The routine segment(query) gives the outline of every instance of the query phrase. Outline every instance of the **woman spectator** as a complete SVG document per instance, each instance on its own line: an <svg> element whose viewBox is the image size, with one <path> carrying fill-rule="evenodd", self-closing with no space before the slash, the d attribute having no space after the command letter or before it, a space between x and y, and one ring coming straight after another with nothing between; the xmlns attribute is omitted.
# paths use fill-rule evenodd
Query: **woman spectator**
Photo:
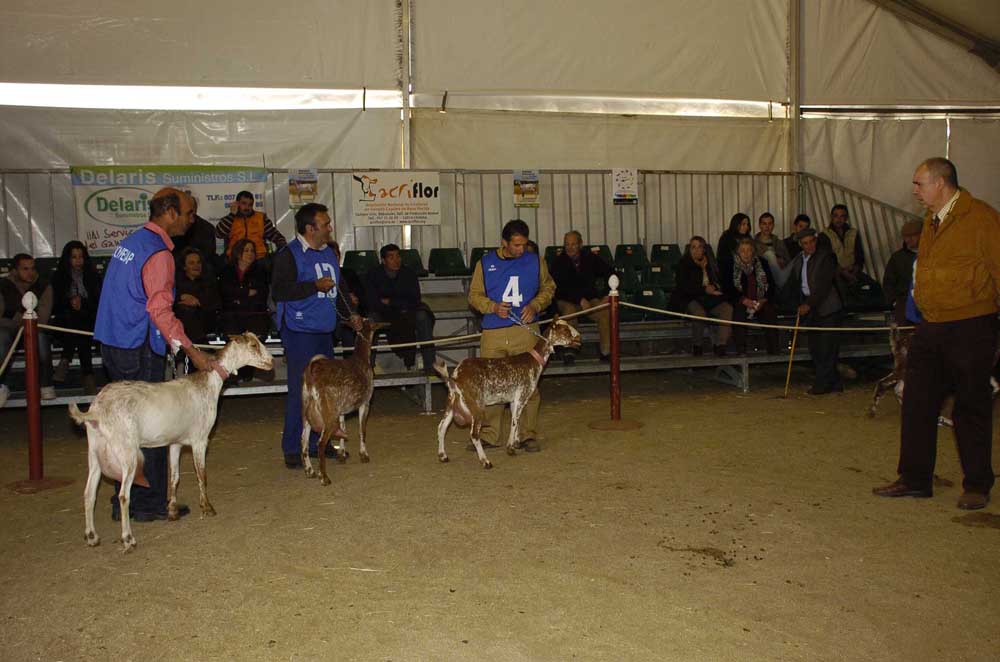
<svg viewBox="0 0 1000 662"><path fill-rule="evenodd" d="M677 286L671 294L668 309L703 317L707 315L723 320L732 320L733 308L724 296L719 267L712 256L708 253L706 240L699 236L693 236L677 266ZM703 321L692 321L692 353L696 356L701 356L705 325ZM724 356L732 330L730 325L718 325L718 334L715 350L716 356Z"/></svg>
<svg viewBox="0 0 1000 662"><path fill-rule="evenodd" d="M82 242L74 240L68 242L63 248L52 283L53 291L53 324L82 331L93 332L100 293L100 278L85 246ZM61 338L63 348L62 357L54 372L53 378L55 382L65 382L69 366L75 353L79 358L84 392L89 396L97 392L92 359L92 336L66 333Z"/></svg>
<svg viewBox="0 0 1000 662"><path fill-rule="evenodd" d="M734 258L733 270L728 274L723 274L723 288L733 308L732 320L737 321L760 321L770 324L775 324L777 320L776 310L771 300L772 294L775 290L774 283L767 261L756 256L755 240L744 238L739 241ZM735 326L732 332L738 353L745 353L747 346L747 327ZM765 343L768 354L776 354L778 350L777 331L769 328L765 333Z"/></svg>
<svg viewBox="0 0 1000 662"><path fill-rule="evenodd" d="M752 223L748 215L741 213L737 213L731 219L728 229L722 233L716 246L716 256L722 273L728 273L734 261L734 254L740 239L751 236Z"/></svg>
<svg viewBox="0 0 1000 662"><path fill-rule="evenodd" d="M185 332L193 343L205 343L208 339L208 333L215 333L220 303L219 293L216 282L205 275L203 258L197 249L189 247L182 254L182 270L177 276L175 286L176 291L174 309L175 314L182 323Z"/></svg>
<svg viewBox="0 0 1000 662"><path fill-rule="evenodd" d="M222 303L222 328L225 335L229 336L251 331L263 339L268 335L271 323L267 304L268 298L267 273L262 262L257 260L255 244L249 239L241 239L234 244L228 263L223 269L219 280ZM240 369L239 378L245 381L252 380L255 370L251 365Z"/></svg>

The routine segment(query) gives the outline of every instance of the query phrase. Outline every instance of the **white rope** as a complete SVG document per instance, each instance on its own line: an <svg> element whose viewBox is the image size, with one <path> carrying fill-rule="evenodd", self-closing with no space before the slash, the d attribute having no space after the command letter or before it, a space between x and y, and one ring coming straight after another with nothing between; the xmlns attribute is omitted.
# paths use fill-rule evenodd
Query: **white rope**
<svg viewBox="0 0 1000 662"><path fill-rule="evenodd" d="M23 326L19 327L8 352L0 368L0 375L3 374L12 358L17 348L18 344L23 332Z"/></svg>
<svg viewBox="0 0 1000 662"><path fill-rule="evenodd" d="M626 302L620 302L620 306L686 319L729 325L735 325L756 328L789 330L794 331L797 327L786 325L778 325L717 319L715 318L698 316L639 305ZM799 325L797 330L804 331L839 332L860 332L891 331L894 327L898 330L913 330L914 326L906 326L888 327L884 326L874 327L827 327L805 326Z"/></svg>

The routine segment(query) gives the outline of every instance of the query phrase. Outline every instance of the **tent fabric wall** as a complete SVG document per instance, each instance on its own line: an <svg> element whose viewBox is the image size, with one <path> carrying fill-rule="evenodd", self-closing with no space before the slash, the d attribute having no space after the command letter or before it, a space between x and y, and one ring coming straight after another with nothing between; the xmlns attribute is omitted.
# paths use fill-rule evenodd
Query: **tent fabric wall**
<svg viewBox="0 0 1000 662"><path fill-rule="evenodd" d="M1000 76L981 59L929 32L904 21L867 0L824 0L820 2L803 1L802 38L803 105L962 105L1000 106Z"/></svg>
<svg viewBox="0 0 1000 662"><path fill-rule="evenodd" d="M0 6L0 82L142 85L226 85L289 87L398 89L399 75L396 6L394 0L303 0L285 6L259 0L244 0L238 4L180 0L168 3L145 0L114 0L101 2L5 0Z"/></svg>
<svg viewBox="0 0 1000 662"><path fill-rule="evenodd" d="M532 0L413 0L414 90L418 92L489 92L655 96L757 100L787 99L787 0L755 0L749 3L724 0L675 0L668 2L625 0L613 3L560 0L539 3Z"/></svg>
<svg viewBox="0 0 1000 662"><path fill-rule="evenodd" d="M922 209L912 195L912 175L917 165L926 158L946 154L947 129L945 120L870 120L848 119L805 119L801 121L804 170L913 213L922 213Z"/></svg>
<svg viewBox="0 0 1000 662"><path fill-rule="evenodd" d="M393 109L223 112L214 113L17 108L0 106L0 168L51 168L91 164L197 164L262 165L262 158L269 167L344 167L377 168L396 167L400 164L401 138L399 111Z"/></svg>
<svg viewBox="0 0 1000 662"><path fill-rule="evenodd" d="M594 169L620 167L647 169L726 170L778 170L784 167L787 133L786 120L744 120L709 118L635 117L507 113L415 111L411 126L413 139L412 165L416 168L501 168Z"/></svg>
<svg viewBox="0 0 1000 662"><path fill-rule="evenodd" d="M959 174L959 183L976 197L986 201L1000 211L1000 150L1000 121L993 119L962 119L951 121L949 156L955 164Z"/></svg>

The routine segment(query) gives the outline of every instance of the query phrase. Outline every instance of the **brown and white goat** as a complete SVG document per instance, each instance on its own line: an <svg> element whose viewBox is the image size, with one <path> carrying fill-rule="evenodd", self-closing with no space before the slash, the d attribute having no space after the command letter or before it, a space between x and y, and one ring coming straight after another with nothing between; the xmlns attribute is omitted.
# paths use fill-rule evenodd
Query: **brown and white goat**
<svg viewBox="0 0 1000 662"><path fill-rule="evenodd" d="M487 469L493 468L484 451L480 436L488 406L511 403L511 430L506 446L508 454L515 455L520 415L534 391L549 358L557 346L579 347L581 343L580 333L568 323L555 317L544 336L540 337L531 351L506 358L467 358L460 362L450 375L443 361L438 361L434 367L450 390L444 417L438 427L438 457L441 462L448 462L444 441L447 429L453 420L460 426L471 425L470 435L482 466Z"/></svg>
<svg viewBox="0 0 1000 662"><path fill-rule="evenodd" d="M904 394L904 379L907 365L909 344L913 334L912 330L901 331L892 322L890 336L890 347L893 358L893 370L876 383L872 402L867 413L869 417L874 417L879 403L882 398L889 389L893 389L898 403L902 405ZM938 418L938 425L945 427L953 427L953 421L951 415L954 405L954 400L950 395L942 406L943 411ZM1000 391L1000 387L995 377L991 377L990 382L993 396L996 397Z"/></svg>
<svg viewBox="0 0 1000 662"><path fill-rule="evenodd" d="M320 469L319 473L323 485L329 485L331 481L327 475L325 449L331 438L340 438L339 461L346 460L346 442L347 434L344 429L344 415L357 410L359 416L360 460L367 463L370 459L365 444L366 426L373 389L374 376L370 358L373 339L375 331L390 325L365 319L358 334L353 352L348 359L331 359L321 355L313 357L304 372L302 387L302 403L303 431L301 439L301 452L306 475L312 477L317 475L313 468L307 451L311 430L319 430L318 453Z"/></svg>
<svg viewBox="0 0 1000 662"><path fill-rule="evenodd" d="M85 519L85 542L91 546L99 545L100 539L94 527L94 507L101 474L121 482L119 496L122 542L126 553L137 544L130 527L129 498L133 482L148 485L142 473L142 455L139 449L169 446L168 519L175 520L178 516L176 493L179 477L179 458L182 446L191 446L200 492L200 504L203 517L215 515L206 493L207 483L205 461L210 432L216 420L218 399L223 386L223 377L215 370L192 373L171 381L156 383L129 381L115 382L104 386L85 414L74 404L69 405L70 416L79 425L85 426L88 440L88 477L84 493ZM234 337L216 356L217 363L230 375L247 364L268 371L273 365L272 357L256 335L250 332Z"/></svg>

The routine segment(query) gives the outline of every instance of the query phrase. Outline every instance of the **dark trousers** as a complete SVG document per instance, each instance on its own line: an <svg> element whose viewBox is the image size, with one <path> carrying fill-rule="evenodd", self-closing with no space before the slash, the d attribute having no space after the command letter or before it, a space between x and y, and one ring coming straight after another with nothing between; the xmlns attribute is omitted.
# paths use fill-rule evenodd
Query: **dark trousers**
<svg viewBox="0 0 1000 662"><path fill-rule="evenodd" d="M283 326L280 333L285 355L287 371L287 394L284 425L281 442L283 453L288 455L301 453L302 419L302 384L304 371L309 362L316 354L333 357L333 331L326 333L306 333L293 331ZM313 431L310 436L309 451L316 451L319 431Z"/></svg>
<svg viewBox="0 0 1000 662"><path fill-rule="evenodd" d="M737 302L733 304L733 321L745 322L749 321L767 324L777 324L777 315L774 306L769 302L757 311L753 319L748 321L746 306ZM737 351L745 353L747 346L747 336L749 328L735 325L732 332ZM777 330L764 330L766 351L770 354L776 354L778 350L778 335Z"/></svg>
<svg viewBox="0 0 1000 662"><path fill-rule="evenodd" d="M100 346L102 361L110 381L129 381L164 382L165 357L154 353L147 340L141 347L133 349L125 349L104 345ZM143 462L143 472L150 486L147 488L133 483L130 493L130 514L141 513L166 513L167 498L168 446L156 448L142 448ZM112 497L112 510L117 513L120 507L117 496L122 484L115 481L115 493Z"/></svg>
<svg viewBox="0 0 1000 662"><path fill-rule="evenodd" d="M434 314L428 309L422 307L411 310L391 310L391 312L373 312L371 316L376 321L391 323L388 340L390 344L398 344L433 340ZM412 367L415 362L417 348L410 347L394 350L407 367ZM429 368L433 366L436 358L435 346L431 345L419 347L423 359L424 367Z"/></svg>
<svg viewBox="0 0 1000 662"><path fill-rule="evenodd" d="M93 375L93 369L91 337L75 334L66 333L61 336L63 348L61 359L68 362L72 361L74 355L78 355L81 367L81 373L84 375Z"/></svg>
<svg viewBox="0 0 1000 662"><path fill-rule="evenodd" d="M810 354L815 368L814 389L822 391L842 388L842 383L837 367L839 356L840 334L836 332L822 332L810 331L807 335ZM839 311L825 316L811 314L803 321L803 325L825 327L840 327L843 314Z"/></svg>
<svg viewBox="0 0 1000 662"><path fill-rule="evenodd" d="M918 325L909 343L902 413L900 459L898 469L902 482L916 489L931 488L936 457L937 421L944 399L953 391L955 399L953 416L955 436L964 477L963 486L966 492L988 493L995 482L991 463L993 407L990 380L997 342L996 316L989 315L959 321L939 323L924 322Z"/></svg>

